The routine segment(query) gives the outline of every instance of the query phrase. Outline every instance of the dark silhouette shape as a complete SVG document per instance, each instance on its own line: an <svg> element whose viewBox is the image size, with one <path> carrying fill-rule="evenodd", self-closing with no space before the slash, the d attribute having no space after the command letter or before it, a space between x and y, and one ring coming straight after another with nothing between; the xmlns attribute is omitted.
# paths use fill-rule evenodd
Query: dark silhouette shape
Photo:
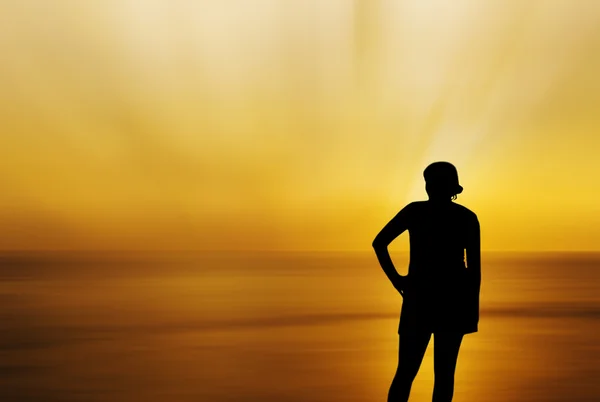
<svg viewBox="0 0 600 402"><path fill-rule="evenodd" d="M454 376L459 349L464 335L478 331L481 272L480 265L480 230L477 215L465 207L453 202L463 189L459 184L456 168L448 162L434 162L425 169L424 176L429 200L409 203L382 229L372 243L382 268L393 285L403 297L400 321L398 329L399 341L398 368L388 393L388 402L408 402L411 386L420 366L432 333L434 337L434 363L435 381L432 402L451 402L454 390ZM410 237L410 260L407 276L402 276L396 271L387 248L392 241L407 229Z"/></svg>

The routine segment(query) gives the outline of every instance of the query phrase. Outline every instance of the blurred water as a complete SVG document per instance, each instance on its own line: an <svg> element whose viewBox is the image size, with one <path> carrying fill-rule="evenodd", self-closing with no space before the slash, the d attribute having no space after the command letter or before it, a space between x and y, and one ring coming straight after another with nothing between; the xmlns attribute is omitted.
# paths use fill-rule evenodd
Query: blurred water
<svg viewBox="0 0 600 402"><path fill-rule="evenodd" d="M0 401L215 401L384 401L396 365L397 339L396 331L401 298L386 280L372 253L254 253L139 254L73 253L5 253L0 258ZM455 401L600 401L600 291L600 254L484 254L480 332L465 337L458 364ZM431 347L414 386L411 401L429 401L433 382ZM393 256L400 271L405 271L406 255Z"/></svg>

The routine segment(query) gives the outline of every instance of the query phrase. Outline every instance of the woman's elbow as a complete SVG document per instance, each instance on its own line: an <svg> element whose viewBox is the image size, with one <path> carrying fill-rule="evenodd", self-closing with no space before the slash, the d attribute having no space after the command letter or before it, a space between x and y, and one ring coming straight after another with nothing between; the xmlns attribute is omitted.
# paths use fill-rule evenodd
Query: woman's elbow
<svg viewBox="0 0 600 402"><path fill-rule="evenodd" d="M372 243L372 247L376 250L375 251L381 250L386 248L388 244L379 236L376 236Z"/></svg>

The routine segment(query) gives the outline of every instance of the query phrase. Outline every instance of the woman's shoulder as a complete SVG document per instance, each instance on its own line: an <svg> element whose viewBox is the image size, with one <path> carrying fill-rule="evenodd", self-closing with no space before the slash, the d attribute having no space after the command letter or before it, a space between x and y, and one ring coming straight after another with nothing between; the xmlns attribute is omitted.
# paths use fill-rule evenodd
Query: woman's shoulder
<svg viewBox="0 0 600 402"><path fill-rule="evenodd" d="M406 205L406 207L413 208L418 208L422 206L427 205L427 201L413 201Z"/></svg>
<svg viewBox="0 0 600 402"><path fill-rule="evenodd" d="M461 204L455 203L452 204L454 205L456 210L467 218L478 220L476 213L467 207Z"/></svg>
<svg viewBox="0 0 600 402"><path fill-rule="evenodd" d="M432 209L436 209L436 207L431 205L431 203L427 201L413 201L405 206L402 211L409 215L418 215L416 216L424 215L428 216L432 211ZM479 220L475 212L463 205L452 201L451 205L450 210L446 209L446 212L453 216L455 216L462 220L466 220L475 222Z"/></svg>
<svg viewBox="0 0 600 402"><path fill-rule="evenodd" d="M405 210L410 213L417 214L422 211L426 210L428 206L428 202L426 201L414 201L407 204L404 208Z"/></svg>

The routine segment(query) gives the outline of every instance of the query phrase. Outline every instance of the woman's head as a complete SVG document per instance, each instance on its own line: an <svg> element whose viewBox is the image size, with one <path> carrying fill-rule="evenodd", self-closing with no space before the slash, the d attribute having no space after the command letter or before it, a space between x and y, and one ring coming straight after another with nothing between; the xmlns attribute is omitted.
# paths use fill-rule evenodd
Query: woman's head
<svg viewBox="0 0 600 402"><path fill-rule="evenodd" d="M424 177L426 184L426 190L430 198L443 199L456 199L456 195L462 193L463 188L459 183L457 170L454 165L448 162L434 162L428 166L424 171Z"/></svg>

